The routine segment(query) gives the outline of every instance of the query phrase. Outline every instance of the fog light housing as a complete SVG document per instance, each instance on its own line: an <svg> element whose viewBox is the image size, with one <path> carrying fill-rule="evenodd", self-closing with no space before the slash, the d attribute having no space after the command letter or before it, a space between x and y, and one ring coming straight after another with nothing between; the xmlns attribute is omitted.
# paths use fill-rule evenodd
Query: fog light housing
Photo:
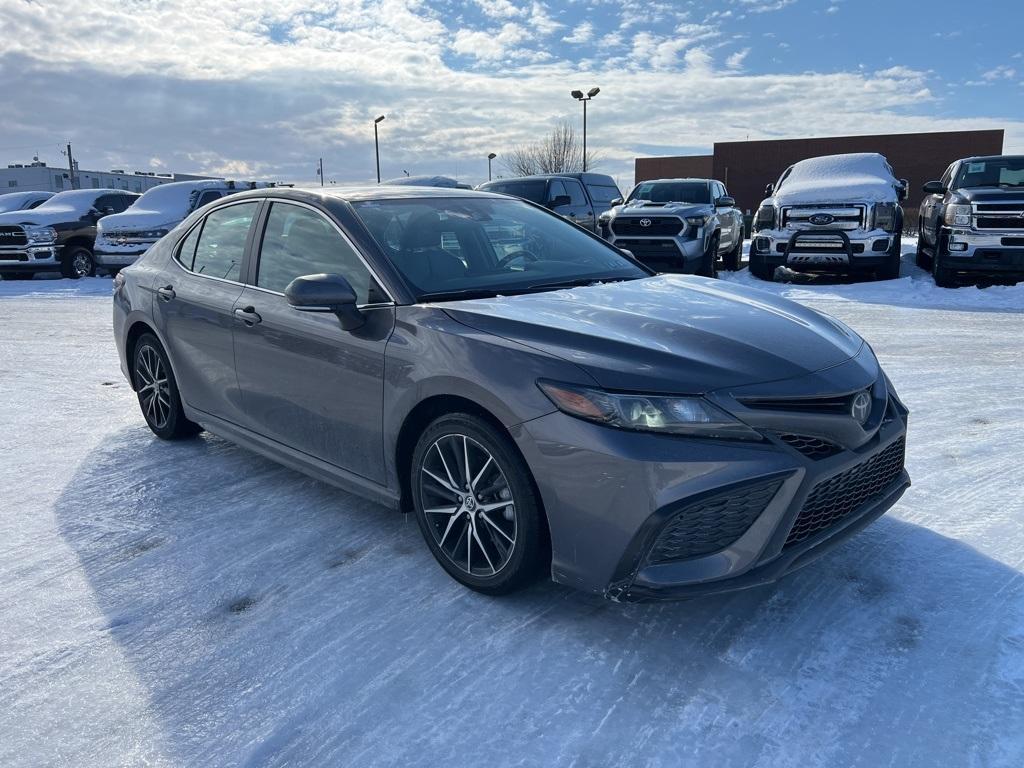
<svg viewBox="0 0 1024 768"><path fill-rule="evenodd" d="M888 247L888 239L878 239L873 241L871 250L874 252L883 252L887 251Z"/></svg>
<svg viewBox="0 0 1024 768"><path fill-rule="evenodd" d="M758 237L753 240L754 250L759 252L762 251L770 251L770 239L763 237Z"/></svg>
<svg viewBox="0 0 1024 768"><path fill-rule="evenodd" d="M950 242L948 245L948 249L951 251L966 251L969 245L965 242Z"/></svg>

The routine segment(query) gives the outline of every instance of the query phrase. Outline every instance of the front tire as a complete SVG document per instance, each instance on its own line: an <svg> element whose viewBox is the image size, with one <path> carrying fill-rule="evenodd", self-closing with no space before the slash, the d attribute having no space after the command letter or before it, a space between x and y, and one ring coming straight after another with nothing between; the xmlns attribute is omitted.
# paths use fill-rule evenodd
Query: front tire
<svg viewBox="0 0 1024 768"><path fill-rule="evenodd" d="M717 260L718 252L719 234L715 233L712 237L702 257L697 273L698 275L711 278L717 278Z"/></svg>
<svg viewBox="0 0 1024 768"><path fill-rule="evenodd" d="M471 414L457 413L438 417L421 435L412 455L410 485L416 517L425 540L436 560L455 580L476 591L491 595L507 594L531 584L550 563L547 530L539 500L529 469L507 436L485 420Z"/></svg>
<svg viewBox="0 0 1024 768"><path fill-rule="evenodd" d="M160 342L154 335L147 333L138 339L133 352L133 380L142 412L148 426L157 437L166 440L175 440L191 437L201 431L201 427L187 419L182 408L180 396L169 360Z"/></svg>
<svg viewBox="0 0 1024 768"><path fill-rule="evenodd" d="M882 280L891 280L898 279L900 274L902 251L902 240L901 235L897 233L894 238L893 244L890 248L886 264L877 270L876 275L877 279Z"/></svg>
<svg viewBox="0 0 1024 768"><path fill-rule="evenodd" d="M743 240L741 231L735 246L724 258L723 262L725 270L732 271L739 271L742 257Z"/></svg>
<svg viewBox="0 0 1024 768"><path fill-rule="evenodd" d="M70 246L62 257L61 262L61 274L64 278L73 279L94 276L96 271L96 265L91 251L83 246Z"/></svg>

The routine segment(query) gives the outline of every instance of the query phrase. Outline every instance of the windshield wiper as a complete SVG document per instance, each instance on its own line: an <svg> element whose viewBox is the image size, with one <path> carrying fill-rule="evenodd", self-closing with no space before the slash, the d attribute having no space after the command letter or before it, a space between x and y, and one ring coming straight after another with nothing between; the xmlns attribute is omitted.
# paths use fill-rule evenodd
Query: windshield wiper
<svg viewBox="0 0 1024 768"><path fill-rule="evenodd" d="M562 288L582 287L590 285L607 283L627 281L640 278L628 277L617 277L595 278L579 278L532 285L526 290L531 291L537 291Z"/></svg>

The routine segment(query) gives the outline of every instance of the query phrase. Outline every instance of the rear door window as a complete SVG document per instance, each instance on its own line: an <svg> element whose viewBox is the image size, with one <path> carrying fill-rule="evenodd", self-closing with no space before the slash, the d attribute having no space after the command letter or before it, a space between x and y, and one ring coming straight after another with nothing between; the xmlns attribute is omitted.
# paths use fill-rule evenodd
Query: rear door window
<svg viewBox="0 0 1024 768"><path fill-rule="evenodd" d="M253 201L229 206L212 211L205 219L196 248L192 269L195 273L238 282L250 226L260 203Z"/></svg>

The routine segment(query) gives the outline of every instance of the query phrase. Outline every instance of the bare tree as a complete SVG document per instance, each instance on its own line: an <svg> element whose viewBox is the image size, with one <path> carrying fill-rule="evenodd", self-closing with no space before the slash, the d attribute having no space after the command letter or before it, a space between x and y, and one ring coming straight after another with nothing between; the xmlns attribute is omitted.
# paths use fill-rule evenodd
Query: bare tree
<svg viewBox="0 0 1024 768"><path fill-rule="evenodd" d="M503 164L510 174L517 176L551 173L568 173L583 171L583 149L570 122L563 122L555 126L550 134L535 142L516 146L504 153ZM593 168L600 159L595 153L588 151L586 166L588 170Z"/></svg>

